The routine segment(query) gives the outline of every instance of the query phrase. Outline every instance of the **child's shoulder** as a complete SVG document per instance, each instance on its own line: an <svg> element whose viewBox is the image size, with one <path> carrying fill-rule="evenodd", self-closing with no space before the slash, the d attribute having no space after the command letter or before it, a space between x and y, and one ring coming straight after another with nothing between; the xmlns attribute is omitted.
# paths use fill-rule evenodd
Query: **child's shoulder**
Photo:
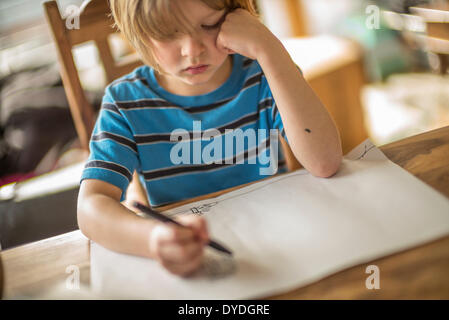
<svg viewBox="0 0 449 320"><path fill-rule="evenodd" d="M148 83L147 78L150 71L150 67L146 65L141 65L143 66L138 67L131 72L115 80L108 85L105 90L105 94L110 96L115 100L119 100L123 101L132 100L138 99L139 94L142 90L142 88L148 87Z"/></svg>

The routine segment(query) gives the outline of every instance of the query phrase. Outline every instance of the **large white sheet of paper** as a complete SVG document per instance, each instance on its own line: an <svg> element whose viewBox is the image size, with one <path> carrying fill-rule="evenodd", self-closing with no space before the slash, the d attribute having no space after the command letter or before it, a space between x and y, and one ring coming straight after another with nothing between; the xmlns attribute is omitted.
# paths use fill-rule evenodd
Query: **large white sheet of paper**
<svg viewBox="0 0 449 320"><path fill-rule="evenodd" d="M171 215L195 212L204 216L208 223L211 236L233 250L234 254L232 259L217 253L212 249L207 249L204 268L190 278L182 278L172 275L153 260L113 252L93 243L91 249L91 286L95 293L115 298L182 299L237 299L258 298L277 294L309 284L338 271L436 239L449 234L449 200L386 158L383 153L368 140L346 155L338 173L330 179L315 178L305 170L301 170L260 182L216 198L205 200L167 211Z"/></svg>

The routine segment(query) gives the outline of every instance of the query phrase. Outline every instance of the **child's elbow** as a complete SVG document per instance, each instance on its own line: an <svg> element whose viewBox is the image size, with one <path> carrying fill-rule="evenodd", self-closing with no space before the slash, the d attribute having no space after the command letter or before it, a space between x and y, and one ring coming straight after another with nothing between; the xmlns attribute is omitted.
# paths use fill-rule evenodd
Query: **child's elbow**
<svg viewBox="0 0 449 320"><path fill-rule="evenodd" d="M95 194L90 192L89 191L88 184L84 180L80 187L77 204L77 220L78 226L80 230L87 238L91 239L92 234L91 230L95 229L93 225L95 220L95 212L98 211L95 205Z"/></svg>
<svg viewBox="0 0 449 320"><path fill-rule="evenodd" d="M81 197L78 198L77 213L77 223L80 230L87 238L90 238L89 227L89 217L87 209L86 211L86 206L88 206L87 199L84 199Z"/></svg>
<svg viewBox="0 0 449 320"><path fill-rule="evenodd" d="M340 155L338 156L337 156L333 159L321 162L317 164L314 167L311 171L312 174L317 177L324 178L329 178L333 176L337 173L342 161L342 156Z"/></svg>

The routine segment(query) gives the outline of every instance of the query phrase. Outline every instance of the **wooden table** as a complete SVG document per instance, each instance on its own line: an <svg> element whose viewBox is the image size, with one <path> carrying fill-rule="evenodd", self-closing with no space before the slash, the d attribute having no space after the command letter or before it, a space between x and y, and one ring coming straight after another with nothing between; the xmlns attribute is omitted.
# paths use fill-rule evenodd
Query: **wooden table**
<svg viewBox="0 0 449 320"><path fill-rule="evenodd" d="M436 241L411 249L344 270L312 284L287 293L269 298L276 299L449 299L449 236ZM69 275L65 269L71 265L77 265L80 269L81 284L89 285L90 277L89 242L79 230L1 252L3 263L5 283L4 294L6 298L35 295L57 284L64 283ZM449 127L439 129L415 136L380 147L388 158L449 198ZM368 276L364 271L369 264L376 264L380 270L380 290L367 290L364 282Z"/></svg>

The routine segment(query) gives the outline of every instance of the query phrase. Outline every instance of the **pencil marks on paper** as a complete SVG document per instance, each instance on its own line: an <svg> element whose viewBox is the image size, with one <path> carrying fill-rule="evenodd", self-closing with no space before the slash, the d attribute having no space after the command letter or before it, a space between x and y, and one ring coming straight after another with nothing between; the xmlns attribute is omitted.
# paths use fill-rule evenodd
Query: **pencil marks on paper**
<svg viewBox="0 0 449 320"><path fill-rule="evenodd" d="M237 265L235 259L231 256L226 255L221 253L206 250L204 258L203 264L199 270L197 271L196 276L201 277L205 277L211 280L224 278L230 276L235 273L237 269Z"/></svg>
<svg viewBox="0 0 449 320"><path fill-rule="evenodd" d="M211 207L216 206L214 205L218 204L218 201L214 201L216 202L206 203L201 205L197 207L194 207L190 208L191 213L201 215L209 211L210 211Z"/></svg>
<svg viewBox="0 0 449 320"><path fill-rule="evenodd" d="M358 160L363 159L369 151L375 147L374 145L367 146L365 143L364 148L364 152L357 158L355 159Z"/></svg>

